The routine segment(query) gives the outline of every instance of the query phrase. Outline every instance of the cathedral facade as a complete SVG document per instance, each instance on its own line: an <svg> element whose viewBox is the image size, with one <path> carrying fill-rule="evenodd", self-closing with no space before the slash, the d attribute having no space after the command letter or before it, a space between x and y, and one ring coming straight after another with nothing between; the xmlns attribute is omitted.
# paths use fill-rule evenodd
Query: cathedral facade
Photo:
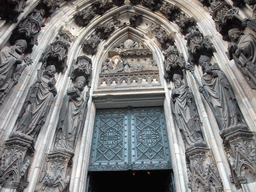
<svg viewBox="0 0 256 192"><path fill-rule="evenodd" d="M256 14L256 1L246 0L84 0L1 0L0 6L0 192L89 192L114 191L203 192L254 192L256 187Z"/></svg>

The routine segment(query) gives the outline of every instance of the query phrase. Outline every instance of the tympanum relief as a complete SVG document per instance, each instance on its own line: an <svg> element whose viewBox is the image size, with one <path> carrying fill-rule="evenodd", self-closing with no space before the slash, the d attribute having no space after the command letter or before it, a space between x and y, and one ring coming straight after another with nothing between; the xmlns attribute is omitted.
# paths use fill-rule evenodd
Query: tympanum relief
<svg viewBox="0 0 256 192"><path fill-rule="evenodd" d="M129 39L119 45L114 46L112 50L108 52L108 58L103 62L100 77L99 84L99 88L110 87L116 87L139 86L155 86L160 85L159 80L158 68L156 63L153 58L152 52L141 42L137 42L132 40L133 39Z"/></svg>

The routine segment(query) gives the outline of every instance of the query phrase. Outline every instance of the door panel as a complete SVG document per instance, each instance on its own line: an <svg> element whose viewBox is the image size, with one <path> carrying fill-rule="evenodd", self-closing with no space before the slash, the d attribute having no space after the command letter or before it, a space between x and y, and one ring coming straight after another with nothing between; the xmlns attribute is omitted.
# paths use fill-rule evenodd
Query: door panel
<svg viewBox="0 0 256 192"><path fill-rule="evenodd" d="M171 169L168 141L163 109L161 108L130 108L128 109L112 109L98 110L96 114L95 124L93 136L93 141L91 151L91 156L89 170L92 171L130 170L157 169Z"/></svg>

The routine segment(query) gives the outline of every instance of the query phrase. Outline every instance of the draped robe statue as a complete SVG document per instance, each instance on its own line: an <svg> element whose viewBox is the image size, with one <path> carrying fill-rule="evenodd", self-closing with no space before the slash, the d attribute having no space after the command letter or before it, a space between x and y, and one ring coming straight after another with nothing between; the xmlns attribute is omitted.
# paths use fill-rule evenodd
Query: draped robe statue
<svg viewBox="0 0 256 192"><path fill-rule="evenodd" d="M36 82L30 88L26 99L24 103L21 111L18 117L17 124L16 132L20 132L27 135L32 137L35 141L40 131L40 130L44 124L50 109L53 100L57 93L57 91L55 87L56 81L54 77L56 72L56 69L54 65L49 65L43 72L41 68L38 72L38 78Z"/></svg>
<svg viewBox="0 0 256 192"><path fill-rule="evenodd" d="M26 66L26 65L21 66L22 61L24 57L24 53L27 47L27 42L24 40L17 40L14 46L8 47L7 46L3 48L0 52L0 103L2 103L5 96L9 91L17 82L21 72L23 71ZM27 57L24 59L27 64L31 64L32 62L33 61L29 58Z"/></svg>
<svg viewBox="0 0 256 192"><path fill-rule="evenodd" d="M203 72L202 81L203 87L200 88L200 92L205 91L206 95L206 99L212 104L213 109L221 130L224 130L228 128L234 128L239 125L244 125L242 115L236 101L236 99L230 84L226 76L219 68L217 64L211 65L210 60L212 59L207 56L200 56L199 63L202 67Z"/></svg>
<svg viewBox="0 0 256 192"><path fill-rule="evenodd" d="M83 119L83 115L86 109L86 103L82 97L81 92L82 92L85 85L86 80L83 76L79 76L75 81L74 87L69 88L65 97L64 98L61 110L59 117L59 121L57 127L57 131L55 142L55 148L58 149L65 149L70 151L74 150L76 138L80 128Z"/></svg>
<svg viewBox="0 0 256 192"><path fill-rule="evenodd" d="M206 145L203 138L201 130L202 125L199 116L195 103L192 93L189 92L188 87L183 84L181 80L181 75L177 74L173 74L173 79L175 87L172 92L173 107L173 111L178 127L180 130L185 143L187 149L188 148L194 146L204 146Z"/></svg>
<svg viewBox="0 0 256 192"><path fill-rule="evenodd" d="M250 34L244 35L239 29L235 28L228 31L229 35L229 36L232 42L229 45L228 51L229 55L229 59L234 59L235 62L237 66L240 70L244 76L246 80L252 89L256 89L256 38L252 35Z"/></svg>

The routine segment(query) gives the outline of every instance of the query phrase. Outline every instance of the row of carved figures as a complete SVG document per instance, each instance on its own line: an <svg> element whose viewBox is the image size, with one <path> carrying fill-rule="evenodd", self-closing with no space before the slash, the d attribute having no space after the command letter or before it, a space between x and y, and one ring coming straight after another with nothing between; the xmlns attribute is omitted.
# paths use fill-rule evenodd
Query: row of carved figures
<svg viewBox="0 0 256 192"><path fill-rule="evenodd" d="M5 188L12 188L22 192L28 185L27 177L28 171L34 155L34 145L37 139L41 129L44 125L49 112L54 100L54 98L57 94L55 74L60 72L65 73L66 69L66 64L69 44L71 41L71 34L67 31L62 31L51 45L48 46L41 58L42 66L37 72L37 78L34 84L30 88L17 119L13 130L9 137L5 142L1 149L0 168L0 185ZM49 160L45 167L50 166L49 172L44 172L41 177L40 182L42 186L38 185L38 191L44 191L47 187L51 186L49 190L53 188L60 188L64 189L68 185L70 172L65 172L58 174L51 174L53 170L51 164L58 164L61 160L66 170L70 170L70 165L74 152L77 135L83 125L87 107L87 103L89 96L90 78L92 67L91 60L85 56L80 56L72 66L71 79L73 83L73 87L69 88L63 100L54 139L54 145L51 151L47 156ZM25 52L27 47L27 41L23 39L18 39L13 46L3 48L0 52L0 83L1 102L3 101L7 94L17 82L19 77L26 66L32 63L31 58L25 56ZM87 94L81 94L87 84Z"/></svg>

